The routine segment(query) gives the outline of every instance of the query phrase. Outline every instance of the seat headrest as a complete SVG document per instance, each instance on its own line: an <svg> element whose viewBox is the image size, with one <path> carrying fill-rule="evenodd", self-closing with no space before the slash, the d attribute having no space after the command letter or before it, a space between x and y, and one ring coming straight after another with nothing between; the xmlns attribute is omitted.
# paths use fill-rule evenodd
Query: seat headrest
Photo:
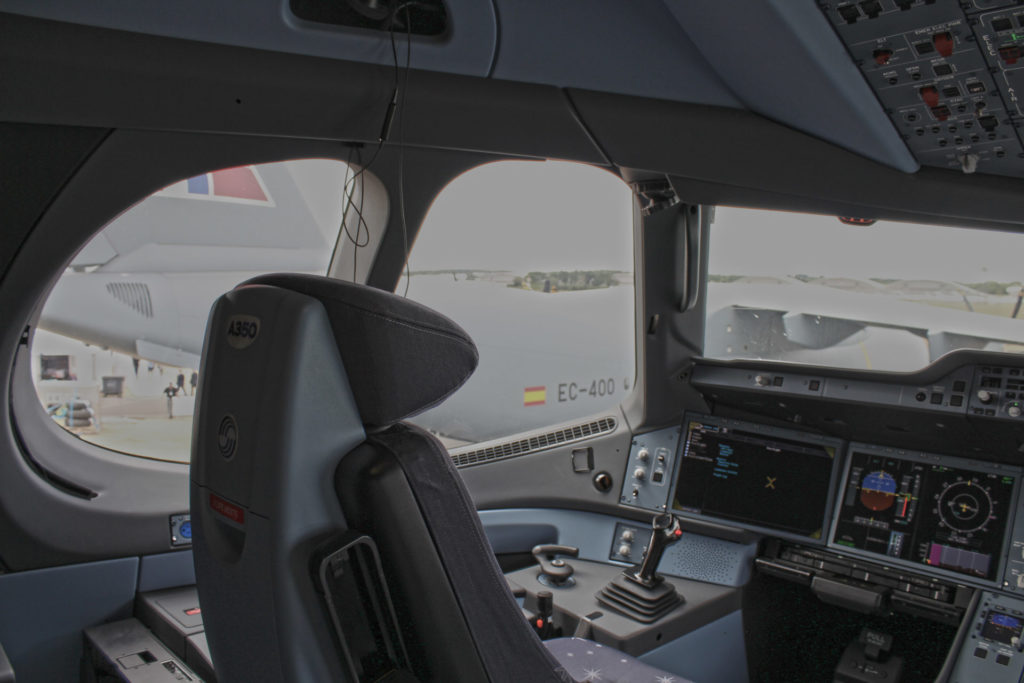
<svg viewBox="0 0 1024 683"><path fill-rule="evenodd" d="M383 428L435 406L461 387L476 368L479 357L474 342L464 330L448 318L418 303L379 289L324 277L296 274L269 274L250 279L238 286L266 285L291 290L317 299L325 308L363 423L371 430Z"/></svg>

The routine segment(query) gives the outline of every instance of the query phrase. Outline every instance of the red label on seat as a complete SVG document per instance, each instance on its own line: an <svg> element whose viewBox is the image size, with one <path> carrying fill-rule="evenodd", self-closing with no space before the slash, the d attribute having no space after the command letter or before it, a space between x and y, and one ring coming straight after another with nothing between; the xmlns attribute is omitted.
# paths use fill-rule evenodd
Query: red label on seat
<svg viewBox="0 0 1024 683"><path fill-rule="evenodd" d="M244 524L245 518L245 513L242 508L219 497L214 494L210 494L209 504L212 510L217 513L238 524Z"/></svg>

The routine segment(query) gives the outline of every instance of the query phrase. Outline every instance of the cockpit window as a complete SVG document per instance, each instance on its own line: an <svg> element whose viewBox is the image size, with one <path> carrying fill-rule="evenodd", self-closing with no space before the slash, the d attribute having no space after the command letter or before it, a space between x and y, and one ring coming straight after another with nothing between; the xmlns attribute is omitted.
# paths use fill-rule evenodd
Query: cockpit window
<svg viewBox="0 0 1024 683"><path fill-rule="evenodd" d="M57 424L88 442L130 454L178 462L189 461L193 409L207 315L215 298L256 274L283 271L325 274L332 259L344 205L342 197L348 165L334 160L307 159L218 170L183 180L155 193L116 218L80 250L54 287L44 305L32 343L32 374L40 401Z"/></svg>
<svg viewBox="0 0 1024 683"><path fill-rule="evenodd" d="M884 221L857 225L830 216L718 207L711 230L705 347L706 357L780 360L829 366L894 371L916 371L949 351L965 348L1024 353L1024 314L1021 310L1024 269L1020 261L1021 236L1012 233Z"/></svg>
<svg viewBox="0 0 1024 683"><path fill-rule="evenodd" d="M451 448L598 414L616 407L633 389L634 374L633 198L630 190L618 177L597 168L565 162L504 161L475 168L454 180L435 200L411 251L409 278L403 277L396 290L447 315L466 329L478 346L481 362L471 379L446 402L412 420L441 437Z"/></svg>

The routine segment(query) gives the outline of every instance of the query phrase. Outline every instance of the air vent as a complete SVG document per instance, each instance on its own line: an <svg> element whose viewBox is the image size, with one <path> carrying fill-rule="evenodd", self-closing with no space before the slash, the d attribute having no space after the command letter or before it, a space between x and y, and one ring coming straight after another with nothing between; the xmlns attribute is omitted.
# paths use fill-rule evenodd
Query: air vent
<svg viewBox="0 0 1024 683"><path fill-rule="evenodd" d="M141 315L147 318L153 318L153 310L149 287L145 283L125 282L113 282L106 285L107 291L117 300L133 309Z"/></svg>
<svg viewBox="0 0 1024 683"><path fill-rule="evenodd" d="M450 456L457 467L465 467L502 459L526 455L550 448L575 442L612 432L616 427L616 420L610 416L593 421L573 426L524 439L510 441L465 452L454 453Z"/></svg>

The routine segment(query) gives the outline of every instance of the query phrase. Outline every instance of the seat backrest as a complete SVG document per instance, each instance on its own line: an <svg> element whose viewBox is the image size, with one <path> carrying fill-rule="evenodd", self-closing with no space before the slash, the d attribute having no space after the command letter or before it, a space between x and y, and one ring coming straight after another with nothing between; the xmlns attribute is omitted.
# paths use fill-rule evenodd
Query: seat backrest
<svg viewBox="0 0 1024 683"><path fill-rule="evenodd" d="M311 564L324 543L348 530L368 534L376 544L407 650L412 673L421 681L559 681L556 663L527 625L500 572L469 497L446 452L432 436L400 420L439 403L466 381L478 362L475 346L461 328L432 310L386 292L314 276L274 275L253 279L216 301L208 324L194 426L191 494L197 583L213 662L220 681L350 681L331 620Z"/></svg>

